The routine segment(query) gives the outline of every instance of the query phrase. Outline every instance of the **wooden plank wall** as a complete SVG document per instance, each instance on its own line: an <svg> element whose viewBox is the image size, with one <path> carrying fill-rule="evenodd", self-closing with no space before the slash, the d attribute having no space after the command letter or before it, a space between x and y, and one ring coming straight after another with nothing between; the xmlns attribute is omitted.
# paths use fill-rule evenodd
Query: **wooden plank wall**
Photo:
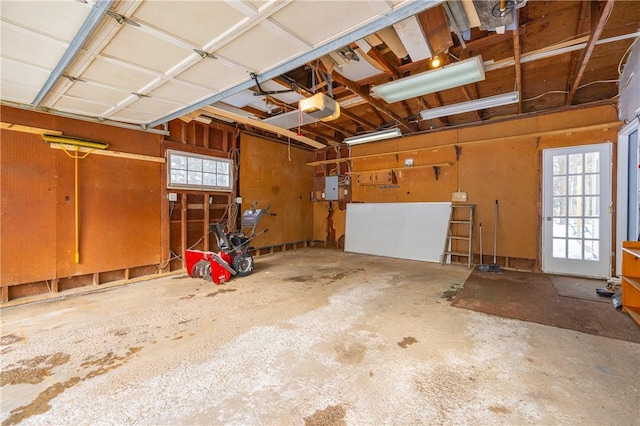
<svg viewBox="0 0 640 426"><path fill-rule="evenodd" d="M585 130L545 134L560 129L577 129L602 123L617 122L616 109L611 104L588 108L572 109L560 113L535 116L405 138L353 146L352 157L373 155L367 158L352 161L352 202L427 202L450 201L453 192L460 190L468 193L468 204L475 204L474 251L479 262L478 224L483 223L483 253L492 256L495 200L499 200L499 213L497 255L502 265L519 269L540 270L541 159L543 149L576 145L617 141L618 126L610 126L606 129ZM345 212L335 205L333 215L328 214L329 202L319 202L314 206L314 240L327 241L329 218L337 242L344 236ZM395 181L387 185L358 185L358 172L365 175L367 171L386 170L400 168L395 174ZM452 165L440 167L437 180L431 164L448 163ZM404 168L405 158L413 158L414 169ZM374 155L407 150L397 155ZM460 150L456 159L456 144Z"/></svg>

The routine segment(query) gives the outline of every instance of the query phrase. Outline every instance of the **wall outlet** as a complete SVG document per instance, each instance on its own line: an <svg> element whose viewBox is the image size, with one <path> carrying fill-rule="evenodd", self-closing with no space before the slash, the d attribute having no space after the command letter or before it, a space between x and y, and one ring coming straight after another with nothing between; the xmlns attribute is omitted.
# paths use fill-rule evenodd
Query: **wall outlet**
<svg viewBox="0 0 640 426"><path fill-rule="evenodd" d="M455 192L453 193L452 194L452 201L462 202L466 202L468 198L466 192Z"/></svg>
<svg viewBox="0 0 640 426"><path fill-rule="evenodd" d="M167 199L172 202L176 202L178 197L176 196L179 194L175 193L168 193L167 195Z"/></svg>

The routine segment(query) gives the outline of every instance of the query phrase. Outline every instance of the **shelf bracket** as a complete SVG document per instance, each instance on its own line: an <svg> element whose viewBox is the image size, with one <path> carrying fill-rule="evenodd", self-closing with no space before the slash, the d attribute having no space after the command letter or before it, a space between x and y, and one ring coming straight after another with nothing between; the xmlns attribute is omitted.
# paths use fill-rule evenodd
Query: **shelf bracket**
<svg viewBox="0 0 640 426"><path fill-rule="evenodd" d="M434 176L435 176L435 180L438 181L440 173L440 167L438 166L433 166Z"/></svg>

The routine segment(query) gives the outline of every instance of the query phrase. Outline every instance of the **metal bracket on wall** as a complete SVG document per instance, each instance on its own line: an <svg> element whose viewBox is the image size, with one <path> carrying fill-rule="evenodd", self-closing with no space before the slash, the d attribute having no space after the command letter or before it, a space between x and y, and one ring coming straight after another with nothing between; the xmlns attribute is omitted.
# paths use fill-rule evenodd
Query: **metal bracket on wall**
<svg viewBox="0 0 640 426"><path fill-rule="evenodd" d="M440 167L436 166L433 166L434 176L435 176L435 180L438 181L440 173Z"/></svg>

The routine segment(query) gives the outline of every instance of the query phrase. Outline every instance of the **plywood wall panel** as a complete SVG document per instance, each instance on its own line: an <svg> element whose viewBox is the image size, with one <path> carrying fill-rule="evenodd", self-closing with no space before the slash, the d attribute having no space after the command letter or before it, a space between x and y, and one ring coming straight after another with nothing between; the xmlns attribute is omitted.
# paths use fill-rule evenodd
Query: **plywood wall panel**
<svg viewBox="0 0 640 426"><path fill-rule="evenodd" d="M49 146L37 135L1 130L0 135L0 195L0 282L2 286L17 283L47 280L55 276L56 230L55 216L51 215L55 208L56 203L55 196L56 192L55 163Z"/></svg>
<svg viewBox="0 0 640 426"><path fill-rule="evenodd" d="M486 256L492 256L495 209L495 199L499 206L497 248L497 257L526 260L531 265L540 266L540 237L541 157L543 149L605 142L617 140L617 129L581 131L581 127L616 121L615 110L606 104L587 108L569 109L559 113L525 117L521 119L505 120L478 126L455 129L352 147L352 156L381 154L367 159L354 159L353 171L398 168L407 156L414 158L415 164L450 162L452 166L440 168L440 177L436 181L431 169L415 170L402 170L397 176L397 186L357 185L355 179L352 187L353 201L364 202L450 201L452 192L459 190L468 193L468 203L475 205L475 227L474 252L479 254L478 223L483 223L484 238L483 251ZM315 237L323 239L327 216L322 209L316 208ZM462 150L457 162L453 146L435 147L439 145L458 145ZM412 153L400 152L396 155L385 155L391 152L433 147ZM333 215L333 228L340 228L340 215ZM552 135L544 135L545 131L575 129Z"/></svg>
<svg viewBox="0 0 640 426"><path fill-rule="evenodd" d="M313 156L312 152L243 134L240 143L240 194L243 200L242 212L254 202L261 208L269 204L272 206L271 211L278 216L264 216L257 231L269 228L269 231L256 239L252 245L256 247L261 247L311 239L313 235L313 207L310 201L310 194L313 188L313 171L305 164L312 161Z"/></svg>

